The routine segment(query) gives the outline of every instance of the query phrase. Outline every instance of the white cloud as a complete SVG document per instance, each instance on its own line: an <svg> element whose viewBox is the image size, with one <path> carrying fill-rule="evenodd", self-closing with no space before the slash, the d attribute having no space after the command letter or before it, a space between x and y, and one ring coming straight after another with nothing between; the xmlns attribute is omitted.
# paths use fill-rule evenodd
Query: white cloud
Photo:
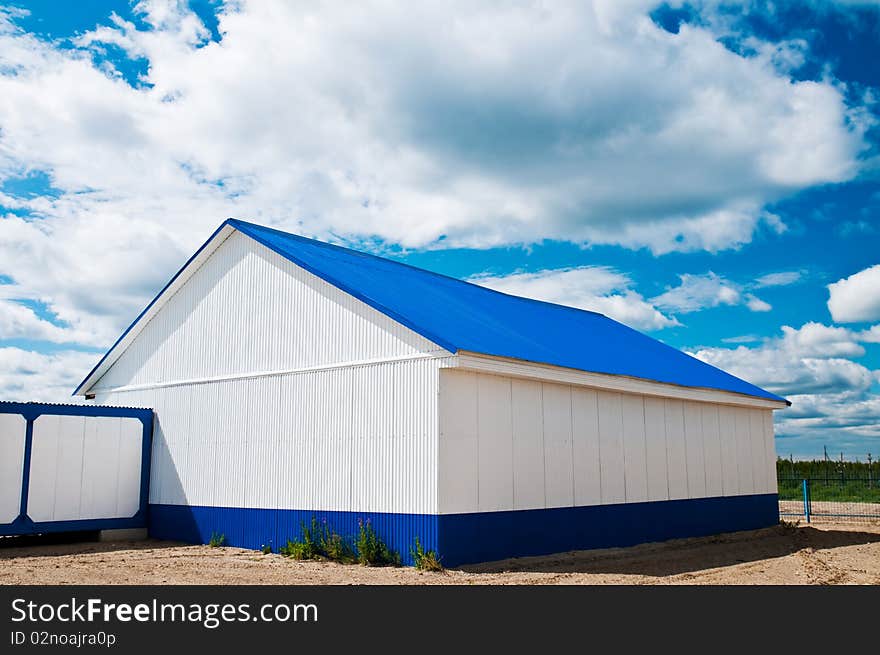
<svg viewBox="0 0 880 655"><path fill-rule="evenodd" d="M844 323L875 321L880 320L880 264L878 264L828 285L829 294L828 308L834 321Z"/></svg>
<svg viewBox="0 0 880 655"><path fill-rule="evenodd" d="M15 280L15 285L4 285L16 298L41 300L57 318L71 327L68 333L76 336L76 342L94 346L109 345L183 263L188 255L163 229L161 225L99 212L83 221L73 217L49 221L29 221L12 215L0 221L0 266L0 273L6 273Z"/></svg>
<svg viewBox="0 0 880 655"><path fill-rule="evenodd" d="M782 286L787 286L795 283L801 280L804 275L799 271L785 271L767 274L759 277L755 280L755 286L758 288Z"/></svg>
<svg viewBox="0 0 880 655"><path fill-rule="evenodd" d="M702 275L684 274L679 276L680 284L651 299L654 304L663 309L684 314L724 305L731 306L745 304L752 312L766 312L772 309L771 305L750 293L744 293L743 286L710 272Z"/></svg>
<svg viewBox="0 0 880 655"><path fill-rule="evenodd" d="M782 345L791 352L804 356L824 358L835 357L858 357L863 355L865 351L858 343L858 335L845 328L825 325L813 322L808 322L798 329L787 326L781 328L783 334Z"/></svg>
<svg viewBox="0 0 880 655"><path fill-rule="evenodd" d="M866 391L873 379L871 372L863 366L850 360L841 358L815 358L799 356L784 350L740 347L735 349L711 348L699 350L693 354L700 359L776 393L785 394L827 393L852 388Z"/></svg>
<svg viewBox="0 0 880 655"><path fill-rule="evenodd" d="M751 294L746 294L745 299L747 308L754 312L768 312L772 310L772 306L770 304Z"/></svg>
<svg viewBox="0 0 880 655"><path fill-rule="evenodd" d="M868 343L880 343L880 325L875 325L870 328L858 333L858 339L863 342Z"/></svg>
<svg viewBox="0 0 880 655"><path fill-rule="evenodd" d="M681 283L651 300L662 308L681 313L690 313L706 308L724 305L735 305L741 303L741 295L737 286L710 271L704 275L683 274L679 276Z"/></svg>
<svg viewBox="0 0 880 655"><path fill-rule="evenodd" d="M679 325L675 319L664 315L632 288L632 282L629 277L607 267L579 267L566 269L546 270L533 273L518 273L502 276L492 276L486 275L474 277L470 281L502 292L575 307L601 313L637 329L654 330Z"/></svg>
<svg viewBox="0 0 880 655"><path fill-rule="evenodd" d="M698 358L767 389L786 396L793 403L790 408L776 413L776 432L778 436L795 438L803 444L799 449L815 448L815 444L834 443L857 454L864 445L863 437L880 437L880 399L872 390L874 384L880 380L880 371L873 370L849 358L860 357L865 351L859 342L871 341L880 334L876 329L857 332L842 328L808 322L798 329L783 325L782 336L765 340L757 347L704 348L692 353Z"/></svg>
<svg viewBox="0 0 880 655"><path fill-rule="evenodd" d="M88 372L96 362L96 354L73 351L63 351L49 354L30 351L12 347L0 347L0 397L4 400L22 401L77 402L82 401L71 397L71 393L82 377L81 372Z"/></svg>
<svg viewBox="0 0 880 655"><path fill-rule="evenodd" d="M875 394L855 392L849 393L791 396L792 407L777 414L775 427L779 448L785 448L791 440L805 444L797 448L802 451L807 447L811 448L813 456L821 457L823 444L831 447L834 453L843 452L848 459L859 457L863 462L866 452L872 452L876 458L880 441L880 398Z"/></svg>
<svg viewBox="0 0 880 655"><path fill-rule="evenodd" d="M58 343L74 343L84 340L87 335L56 325L39 317L32 309L12 300L7 300L0 295L0 339L25 339ZM4 288L0 286L0 293Z"/></svg>
<svg viewBox="0 0 880 655"><path fill-rule="evenodd" d="M777 393L786 394L797 394L850 391L854 390L867 391L874 379L874 372L848 358L864 356L865 351L859 342L863 336L844 328L809 322L798 328L783 325L781 337L766 339L760 346L752 348L741 346L734 349L722 348L704 348L693 353L696 357Z"/></svg>
<svg viewBox="0 0 880 655"><path fill-rule="evenodd" d="M56 192L31 199L0 192L0 274L14 278L17 297L40 301L69 328L52 325L21 305L4 305L0 334L106 347L224 217L237 216L313 236L358 241L379 238L409 247L484 246L538 242L545 238L649 248L656 253L734 248L749 242L757 230L783 232L786 225L762 209L767 202L809 185L844 181L856 175L867 123L834 82L792 82L786 72L802 53L797 44L762 45L762 57L743 58L721 46L711 28L684 26L676 35L657 28L646 15L653 2L597 2L566 5L441 3L402 9L382 3L308 6L269 1L229 3L219 14L223 42L204 45L208 33L183 2L154 0L137 5L148 30L119 19L80 36L70 50L23 33L0 11L0 181L44 170ZM676 318L636 292L627 277L594 270L555 278L517 280L523 289L599 311L646 330L676 325ZM96 66L91 55L111 44L145 60L149 70L135 89L107 62ZM732 295L755 311L767 309L743 287L724 280L713 303L727 304ZM80 354L48 359L54 372Z"/></svg>
<svg viewBox="0 0 880 655"><path fill-rule="evenodd" d="M762 340L758 335L740 335L738 336L730 337L721 339L722 342L727 343L739 344L754 343Z"/></svg>
<svg viewBox="0 0 880 655"><path fill-rule="evenodd" d="M0 13L0 179L45 171L56 193L26 199L1 193L0 274L12 276L23 298L41 301L88 344L106 346L222 219L232 215L323 238L382 239L409 247L488 246L556 239L649 248L656 253L734 248L749 242L756 230L784 231L781 220L761 209L767 202L810 185L845 181L857 174L867 122L834 82L793 82L779 62L797 56L795 48L746 59L724 48L709 27L685 26L675 35L656 27L646 13L654 3L491 4L437 3L405 8L382 3L308 6L270 1L229 3L219 13L222 42L205 44L206 30L182 2L154 0L137 4L148 30L120 20L81 35L71 50L26 34ZM606 312L638 325L659 327L675 322L626 286L595 297ZM135 89L107 61L95 65L92 55L109 43L145 60L148 73ZM11 212L31 211L26 221Z"/></svg>

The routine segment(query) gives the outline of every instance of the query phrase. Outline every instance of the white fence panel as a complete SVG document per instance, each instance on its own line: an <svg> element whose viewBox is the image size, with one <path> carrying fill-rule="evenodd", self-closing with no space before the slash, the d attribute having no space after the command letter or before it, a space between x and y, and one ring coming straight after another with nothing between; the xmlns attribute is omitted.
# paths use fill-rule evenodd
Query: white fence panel
<svg viewBox="0 0 880 655"><path fill-rule="evenodd" d="M18 516L20 507L26 428L26 422L23 416L15 414L0 414L0 524L12 522Z"/></svg>
<svg viewBox="0 0 880 655"><path fill-rule="evenodd" d="M41 415L34 420L27 515L36 522L78 520L131 517L139 510L139 504L143 426L139 419L123 417L93 417L58 415Z"/></svg>

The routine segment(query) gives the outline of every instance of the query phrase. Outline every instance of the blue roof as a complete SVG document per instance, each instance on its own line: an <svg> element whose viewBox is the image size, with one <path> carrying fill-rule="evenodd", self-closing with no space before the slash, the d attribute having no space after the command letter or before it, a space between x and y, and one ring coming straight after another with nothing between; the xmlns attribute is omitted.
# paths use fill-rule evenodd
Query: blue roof
<svg viewBox="0 0 880 655"><path fill-rule="evenodd" d="M451 352L466 351L559 366L591 372L625 376L689 387L714 389L783 402L788 401L598 313L510 295L390 260L234 219L225 222L289 260L364 302Z"/></svg>

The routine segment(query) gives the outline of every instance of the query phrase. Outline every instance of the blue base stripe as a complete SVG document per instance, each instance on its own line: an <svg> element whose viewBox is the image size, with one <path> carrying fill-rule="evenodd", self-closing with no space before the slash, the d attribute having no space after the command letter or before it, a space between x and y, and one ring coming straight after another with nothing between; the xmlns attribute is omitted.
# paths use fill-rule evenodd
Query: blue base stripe
<svg viewBox="0 0 880 655"><path fill-rule="evenodd" d="M400 553L403 564L412 564L410 551L417 536L426 549L437 550L437 516L431 515L366 512L326 511L212 507L150 504L149 533L151 537L193 543L208 543L214 533L225 536L225 545L256 549L268 544L275 553L291 539L302 537L302 524L310 524L314 516L319 522L326 521L329 527L353 542L358 533L359 521L370 521L374 529L390 548Z"/></svg>
<svg viewBox="0 0 880 655"><path fill-rule="evenodd" d="M756 529L779 523L777 494L753 495L547 509L448 515L440 516L440 550L447 565L471 563L576 550L629 546L641 543Z"/></svg>
<svg viewBox="0 0 880 655"><path fill-rule="evenodd" d="M224 535L227 545L256 549L268 543L276 551L290 539L301 536L301 526L314 518L326 522L341 535L352 538L357 534L359 520L370 520L376 531L391 548L399 552L405 564L412 564L410 551L417 536L426 550L437 550L446 566L583 549L627 546L639 543L754 529L775 525L779 521L777 494L755 495L550 509L442 515L210 507L150 504L149 529L151 537L193 543L207 543L214 533Z"/></svg>

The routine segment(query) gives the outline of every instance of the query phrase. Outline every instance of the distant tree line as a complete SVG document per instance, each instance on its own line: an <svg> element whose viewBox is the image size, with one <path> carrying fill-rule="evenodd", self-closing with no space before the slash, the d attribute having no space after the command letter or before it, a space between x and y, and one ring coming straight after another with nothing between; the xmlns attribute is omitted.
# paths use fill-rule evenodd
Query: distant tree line
<svg viewBox="0 0 880 655"><path fill-rule="evenodd" d="M880 462L873 458L870 463L858 461L843 461L830 459L798 460L784 459L780 456L777 460L777 478L782 479L802 479L806 478L815 480L846 479L864 479L876 483L880 482Z"/></svg>

